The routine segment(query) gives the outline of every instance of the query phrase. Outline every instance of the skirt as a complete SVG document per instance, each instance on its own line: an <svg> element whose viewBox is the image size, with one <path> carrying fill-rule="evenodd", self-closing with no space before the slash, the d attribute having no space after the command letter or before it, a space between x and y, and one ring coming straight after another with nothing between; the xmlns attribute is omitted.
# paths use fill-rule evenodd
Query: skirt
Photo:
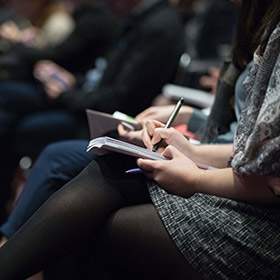
<svg viewBox="0 0 280 280"><path fill-rule="evenodd" d="M280 279L280 206L256 206L218 197L201 194L196 194L187 199L166 193L163 189L159 188L155 182L148 180L148 187L151 198L161 218L163 223L172 239L191 266L205 279L227 279L250 280Z"/></svg>

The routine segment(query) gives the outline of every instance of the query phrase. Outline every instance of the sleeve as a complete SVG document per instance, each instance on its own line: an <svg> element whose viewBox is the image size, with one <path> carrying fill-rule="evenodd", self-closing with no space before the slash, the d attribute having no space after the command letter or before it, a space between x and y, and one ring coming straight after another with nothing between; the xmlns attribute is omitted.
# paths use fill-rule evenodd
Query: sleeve
<svg viewBox="0 0 280 280"><path fill-rule="evenodd" d="M188 123L188 129L190 132L195 133L199 130L202 125L207 119L207 115L205 114L200 110L194 108L193 112Z"/></svg>
<svg viewBox="0 0 280 280"><path fill-rule="evenodd" d="M101 86L97 90L90 92L86 92L81 90L74 92L66 92L60 97L60 101L72 112L82 111L87 108L98 110L105 112L112 112L116 110L121 110L124 106L128 107L131 102L138 102L134 99L140 97L134 93L139 92L139 89L143 89L143 99L145 95L144 90L151 90L151 88L147 89L147 85L153 86L158 85L160 80L164 79L164 74L163 67L166 67L166 61L165 57L169 57L170 47L166 42L165 34L159 31L149 32L145 34L139 34L140 41L133 46L133 51L125 53L125 61L121 63L116 70L114 77L108 81L101 83ZM107 68L115 67L109 63ZM168 69L164 72L167 72L171 69ZM134 94L132 99L132 94Z"/></svg>

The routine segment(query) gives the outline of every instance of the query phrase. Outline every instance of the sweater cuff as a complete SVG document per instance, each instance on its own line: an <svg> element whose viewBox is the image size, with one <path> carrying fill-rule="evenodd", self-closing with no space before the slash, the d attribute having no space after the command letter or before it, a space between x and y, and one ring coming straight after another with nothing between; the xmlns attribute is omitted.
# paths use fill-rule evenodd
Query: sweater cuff
<svg viewBox="0 0 280 280"><path fill-rule="evenodd" d="M201 110L193 108L193 112L188 123L188 131L193 132L191 133L196 133L200 128L203 123L207 120L207 115L204 114Z"/></svg>

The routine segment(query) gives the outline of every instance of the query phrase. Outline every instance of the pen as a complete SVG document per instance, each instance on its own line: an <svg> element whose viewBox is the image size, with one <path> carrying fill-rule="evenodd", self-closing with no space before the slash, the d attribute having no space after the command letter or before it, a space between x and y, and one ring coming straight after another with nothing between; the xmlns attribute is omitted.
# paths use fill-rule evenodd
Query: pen
<svg viewBox="0 0 280 280"><path fill-rule="evenodd" d="M134 173L132 174L138 173L142 173L143 171L139 168L133 168L135 169L131 169L124 172L127 174L131 174Z"/></svg>
<svg viewBox="0 0 280 280"><path fill-rule="evenodd" d="M180 98L172 112L164 128L169 128L171 124L177 115L181 107L184 102L184 99L182 98ZM159 142L154 145L152 151L155 152L156 152L160 145L162 141L162 138Z"/></svg>

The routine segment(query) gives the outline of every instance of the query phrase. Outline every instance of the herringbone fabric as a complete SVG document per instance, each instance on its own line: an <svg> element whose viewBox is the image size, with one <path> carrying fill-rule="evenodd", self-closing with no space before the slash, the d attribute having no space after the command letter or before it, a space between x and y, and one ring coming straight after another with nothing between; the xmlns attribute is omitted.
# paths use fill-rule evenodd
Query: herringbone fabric
<svg viewBox="0 0 280 280"><path fill-rule="evenodd" d="M197 194L187 199L173 195L168 194L153 182L149 181L148 184L151 197L168 232L175 243L190 264L206 279L213 279L217 280L222 279L251 280L280 279L280 207L266 207L254 206L238 202L231 200L207 195Z"/></svg>

